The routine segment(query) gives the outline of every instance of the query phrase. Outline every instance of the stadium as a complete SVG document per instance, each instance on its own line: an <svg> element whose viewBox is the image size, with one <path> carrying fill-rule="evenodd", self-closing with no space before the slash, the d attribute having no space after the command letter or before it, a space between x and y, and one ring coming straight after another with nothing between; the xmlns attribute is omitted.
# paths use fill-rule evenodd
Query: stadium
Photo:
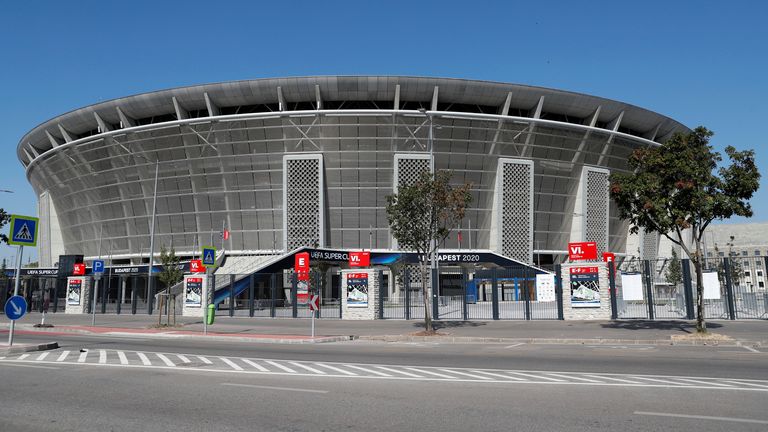
<svg viewBox="0 0 768 432"><path fill-rule="evenodd" d="M332 251L369 250L380 253L400 252L389 231L385 209L387 195L412 182L425 170L450 170L454 184L471 183L472 202L460 227L440 246L441 254L491 256L541 268L564 261L568 241L596 241L599 251L627 252L628 224L618 219L609 198L609 174L627 170L627 158L635 148L659 145L675 133L689 128L668 117L622 102L566 91L523 85L459 79L385 76L324 76L249 80L176 88L110 100L65 113L34 128L21 139L16 152L38 197L41 232L39 255L41 268L55 268L60 255L83 255L86 260L105 256L113 266L146 265L162 246L173 247L178 255L190 259L203 244L218 246L245 274L303 247ZM659 241L639 239L646 246L648 259Z"/></svg>

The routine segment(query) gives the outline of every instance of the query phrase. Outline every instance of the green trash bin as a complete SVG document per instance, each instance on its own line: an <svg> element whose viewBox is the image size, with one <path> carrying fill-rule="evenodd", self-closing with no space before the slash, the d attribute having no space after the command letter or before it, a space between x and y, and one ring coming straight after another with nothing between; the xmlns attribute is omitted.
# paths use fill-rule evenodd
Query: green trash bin
<svg viewBox="0 0 768 432"><path fill-rule="evenodd" d="M211 304L208 305L207 314L207 325L211 325L214 324L215 316L215 305Z"/></svg>

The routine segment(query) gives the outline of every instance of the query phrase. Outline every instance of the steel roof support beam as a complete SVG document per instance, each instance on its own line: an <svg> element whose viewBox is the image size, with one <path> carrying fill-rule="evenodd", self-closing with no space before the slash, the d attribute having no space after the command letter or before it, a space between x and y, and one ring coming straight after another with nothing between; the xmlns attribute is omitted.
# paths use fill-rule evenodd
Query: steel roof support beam
<svg viewBox="0 0 768 432"><path fill-rule="evenodd" d="M395 110L399 110L400 108L400 86L398 83L395 87L395 92L393 104L393 109ZM393 120L393 124L395 123Z"/></svg>
<svg viewBox="0 0 768 432"><path fill-rule="evenodd" d="M582 139L572 159L572 163L576 163L582 153L591 134L591 129L586 130ZM598 106L592 115L590 120L588 124L590 128L594 128L598 120L601 109L601 106Z"/></svg>
<svg viewBox="0 0 768 432"><path fill-rule="evenodd" d="M204 92L204 97L208 113L211 117L220 115L220 111L218 106L212 102L212 101L207 92Z"/></svg>
<svg viewBox="0 0 768 432"><path fill-rule="evenodd" d="M279 111L287 111L287 106L284 98L283 95L281 86L277 86L277 92L279 107Z"/></svg>
<svg viewBox="0 0 768 432"><path fill-rule="evenodd" d="M501 132L504 122L504 118L499 118L497 127L494 136L492 144L489 151L489 154L493 154ZM506 99L501 111L500 115L506 117L508 114L511 104L512 96L512 92L508 92Z"/></svg>
<svg viewBox="0 0 768 432"><path fill-rule="evenodd" d="M616 133L619 129L625 112L623 110L616 118L609 123L608 127L612 132L604 145L598 160L598 165L603 165L606 156L609 148Z"/></svg>
<svg viewBox="0 0 768 432"><path fill-rule="evenodd" d="M175 96L171 98L173 103L177 119L180 120L188 119L189 115L188 111L183 108L180 104Z"/></svg>
<svg viewBox="0 0 768 432"><path fill-rule="evenodd" d="M532 122L529 126L529 131L523 148L521 152L521 156L526 156L527 153L530 146L535 144L534 134L536 127L536 123ZM545 96L541 96L533 114L532 118L536 119L540 119L542 113Z"/></svg>
<svg viewBox="0 0 768 432"><path fill-rule="evenodd" d="M435 85L433 92L433 94L431 102L431 106L430 110L433 111L437 111L438 109L438 101L439 87Z"/></svg>
<svg viewBox="0 0 768 432"><path fill-rule="evenodd" d="M112 129L102 118L97 112L93 113L97 123L99 132L102 133L111 131Z"/></svg>
<svg viewBox="0 0 768 432"><path fill-rule="evenodd" d="M67 143L73 141L73 140L70 133L59 123L60 124L57 124L59 130L66 144Z"/></svg>
<svg viewBox="0 0 768 432"><path fill-rule="evenodd" d="M321 110L323 109L323 105L321 96L320 87L317 83L315 86L315 94L317 106L316 107L317 110Z"/></svg>
<svg viewBox="0 0 768 432"><path fill-rule="evenodd" d="M651 141L655 141L656 138L662 125L661 121L654 129L643 137Z"/></svg>
<svg viewBox="0 0 768 432"><path fill-rule="evenodd" d="M60 143L58 141L48 130L45 130L45 133L48 139L51 144L52 148L54 148L58 147Z"/></svg>
<svg viewBox="0 0 768 432"><path fill-rule="evenodd" d="M116 109L118 116L120 120L120 128L133 127L135 127L136 123L133 119L125 115L119 106L117 106Z"/></svg>

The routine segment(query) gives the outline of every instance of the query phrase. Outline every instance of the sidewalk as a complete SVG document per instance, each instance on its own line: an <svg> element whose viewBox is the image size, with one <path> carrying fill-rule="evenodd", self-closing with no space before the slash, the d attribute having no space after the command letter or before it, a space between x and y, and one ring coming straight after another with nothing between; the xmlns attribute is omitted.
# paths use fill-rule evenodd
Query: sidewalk
<svg viewBox="0 0 768 432"><path fill-rule="evenodd" d="M638 320L616 321L563 321L551 320L529 321L455 321L435 322L435 326L443 336L422 337L412 335L423 330L423 321L386 320L362 321L321 319L315 320L316 339L310 339L310 319L234 318L217 316L215 324L208 327L208 338L276 343L314 343L357 339L395 341L428 340L438 342L465 342L586 343L657 344L710 344L714 341L689 341L673 340L695 332L695 321L652 321ZM32 326L40 321L40 313L32 313L17 322L19 332L46 331L51 333L112 334L138 334L157 337L202 337L203 325L199 318L177 317L177 328L155 329L158 317L145 315L96 315L96 326L91 326L91 315L46 314L46 323L55 325L49 329L37 329ZM715 343L768 347L768 320L749 321L709 321L708 325L709 332L726 337ZM0 325L0 329L8 329L7 321Z"/></svg>

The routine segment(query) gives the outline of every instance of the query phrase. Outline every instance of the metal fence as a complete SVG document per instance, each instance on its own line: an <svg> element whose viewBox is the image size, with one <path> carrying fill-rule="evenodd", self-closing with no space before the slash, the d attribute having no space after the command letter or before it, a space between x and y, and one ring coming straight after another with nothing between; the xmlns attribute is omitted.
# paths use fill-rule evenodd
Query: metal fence
<svg viewBox="0 0 768 432"><path fill-rule="evenodd" d="M694 319L696 314L697 275L693 263L689 260L660 259L651 261L626 260L617 267L614 281L616 290L614 317L620 319ZM706 319L768 319L768 295L765 284L765 275L768 257L727 257L709 258L702 261L702 283L704 314Z"/></svg>
<svg viewBox="0 0 768 432"><path fill-rule="evenodd" d="M428 283L439 278L439 285L431 288L437 294L427 299L427 305L431 310L432 317L437 320L501 320L562 319L562 292L558 275L555 289L556 295L545 297L536 291L536 273L527 266L482 270L476 270L470 273L465 270L448 270L440 273L438 278L434 272ZM381 285L382 311L381 316L385 319L424 319L425 303L423 293L424 285L417 270L406 268L395 276L393 287Z"/></svg>

